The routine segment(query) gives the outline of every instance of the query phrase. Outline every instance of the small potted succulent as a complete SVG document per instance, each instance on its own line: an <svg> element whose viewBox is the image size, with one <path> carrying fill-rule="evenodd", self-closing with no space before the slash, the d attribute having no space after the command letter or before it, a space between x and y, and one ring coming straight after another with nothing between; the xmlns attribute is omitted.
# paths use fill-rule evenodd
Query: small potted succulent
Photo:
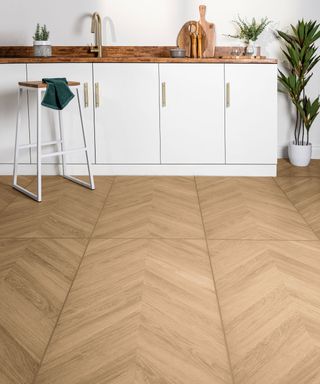
<svg viewBox="0 0 320 384"><path fill-rule="evenodd" d="M49 39L50 32L47 29L46 25L40 26L39 22L36 27L36 29L35 33L33 37L34 43L33 42L34 48L34 56L39 57L48 57L52 55L52 48Z"/></svg>
<svg viewBox="0 0 320 384"><path fill-rule="evenodd" d="M311 160L312 154L312 145L310 141L310 130L320 112L320 95L312 99L308 96L307 84L310 84L313 74L313 70L320 61L320 56L318 53L318 42L320 38L320 24L316 21L306 21L302 19L298 21L297 25L291 25L290 32L277 31L279 38L284 42L283 53L286 59L283 70L279 70L279 74L278 79L283 92L287 94L293 105L295 112L294 141L289 142L288 151L290 162L295 166L308 166Z"/></svg>
<svg viewBox="0 0 320 384"><path fill-rule="evenodd" d="M251 56L257 56L257 51L256 42L260 36L271 22L267 17L263 18L258 22L254 17L250 22L238 16L238 20L234 20L233 23L237 26L238 30L238 34L234 35L228 35L229 37L239 39L244 41L246 47L245 50L245 54Z"/></svg>

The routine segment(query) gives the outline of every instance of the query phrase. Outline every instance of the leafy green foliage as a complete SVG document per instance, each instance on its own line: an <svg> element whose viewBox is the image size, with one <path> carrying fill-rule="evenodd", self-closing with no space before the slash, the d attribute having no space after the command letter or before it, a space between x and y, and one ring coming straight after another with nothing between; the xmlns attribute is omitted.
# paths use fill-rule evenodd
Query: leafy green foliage
<svg viewBox="0 0 320 384"><path fill-rule="evenodd" d="M288 75L284 74L283 72L279 70L279 74L278 79L283 88L282 91L287 92L289 95L293 103L296 105L300 102L300 97L309 81L311 79L312 75L307 76L309 77L303 78L300 77L295 74L291 73Z"/></svg>
<svg viewBox="0 0 320 384"><path fill-rule="evenodd" d="M298 21L296 26L291 25L291 33L286 33L282 31L277 31L278 35L283 41L286 46L282 50L287 60L288 69L286 73L279 70L278 80L282 87L282 91L288 94L296 110L295 143L303 145L305 132L307 133L307 140L306 144L309 144L309 131L320 111L320 96L312 101L306 95L306 87L313 75L312 70L317 65L320 60L320 55L317 54L317 48L315 44L320 37L320 25L315 21L309 21L307 22L302 19Z"/></svg>
<svg viewBox="0 0 320 384"><path fill-rule="evenodd" d="M320 102L319 97L317 98L312 102L308 97L304 97L299 107L300 113L307 132L309 131L316 118L319 114L320 110Z"/></svg>
<svg viewBox="0 0 320 384"><path fill-rule="evenodd" d="M41 24L37 23L35 34L34 33L33 39L36 41L48 41L50 33L47 29L47 26L45 25L41 26L39 25Z"/></svg>
<svg viewBox="0 0 320 384"><path fill-rule="evenodd" d="M254 17L250 22L238 16L238 20L233 21L239 29L239 33L236 35L229 35L229 37L241 39L242 40L247 44L251 41L257 41L258 38L266 28L271 22L267 17L263 18L258 22Z"/></svg>

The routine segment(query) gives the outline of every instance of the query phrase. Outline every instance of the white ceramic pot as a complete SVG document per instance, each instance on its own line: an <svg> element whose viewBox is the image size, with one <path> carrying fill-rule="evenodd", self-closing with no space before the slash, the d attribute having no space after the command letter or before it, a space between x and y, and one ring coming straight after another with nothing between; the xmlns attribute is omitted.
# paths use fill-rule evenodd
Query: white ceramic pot
<svg viewBox="0 0 320 384"><path fill-rule="evenodd" d="M52 49L50 41L34 41L33 46L34 44L34 56L37 57L48 57L52 56Z"/></svg>
<svg viewBox="0 0 320 384"><path fill-rule="evenodd" d="M292 142L290 142L288 147L288 151L289 159L292 165L299 167L305 167L309 165L311 160L312 154L312 144L297 145Z"/></svg>
<svg viewBox="0 0 320 384"><path fill-rule="evenodd" d="M254 56L255 54L255 47L256 45L254 41L249 41L249 42L246 47L246 55L249 56Z"/></svg>

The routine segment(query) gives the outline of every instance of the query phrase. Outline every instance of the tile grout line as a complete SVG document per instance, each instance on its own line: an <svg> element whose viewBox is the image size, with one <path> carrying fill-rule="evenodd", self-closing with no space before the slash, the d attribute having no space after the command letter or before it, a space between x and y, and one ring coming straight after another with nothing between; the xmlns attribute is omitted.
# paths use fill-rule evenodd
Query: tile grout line
<svg viewBox="0 0 320 384"><path fill-rule="evenodd" d="M283 194L290 203L294 208L295 210L302 219L308 228L309 228L316 238L316 239L320 240L316 233L314 232L313 228L309 224L304 217L300 212L296 206L291 200L289 197L289 196L286 191L285 192L281 186L280 186L276 180L276 178L272 178L273 181L277 187L281 190ZM307 239L306 241L308 241Z"/></svg>
<svg viewBox="0 0 320 384"><path fill-rule="evenodd" d="M197 184L196 177L194 177L195 188L197 194L198 202L201 218L203 229L205 235L204 239L206 244L207 253L209 261L214 288L215 292L221 325L226 349L229 367L232 381L233 384L235 384L235 380L233 371L232 366L230 352L227 340L226 334L221 308L217 287L212 265L209 248L208 240L204 223L204 220L202 211L200 201L199 193Z"/></svg>
<svg viewBox="0 0 320 384"><path fill-rule="evenodd" d="M87 244L84 250L77 268L65 298L51 334L45 349L39 364L39 367L33 379L32 384L35 384L37 379L44 360L50 345L63 311L67 301L69 297L75 281L77 277L86 254L94 232L101 215L111 191L114 184L115 177L113 177L109 190L106 196L99 214L96 221L95 225L93 227L90 237L84 239L87 239Z"/></svg>

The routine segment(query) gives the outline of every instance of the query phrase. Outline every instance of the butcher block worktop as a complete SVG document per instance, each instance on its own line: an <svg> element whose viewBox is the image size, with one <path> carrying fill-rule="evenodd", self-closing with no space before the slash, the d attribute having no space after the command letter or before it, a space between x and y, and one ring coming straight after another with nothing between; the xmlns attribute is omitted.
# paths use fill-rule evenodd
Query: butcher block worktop
<svg viewBox="0 0 320 384"><path fill-rule="evenodd" d="M89 47L81 46L53 46L53 56L46 58L33 57L33 47L25 46L2 46L0 49L0 63L66 63L70 62L75 63L88 63L86 62L103 63L159 63L215 63L276 64L278 60L269 58L253 58L247 57L235 58L230 55L231 47L217 47L215 58L208 58L194 59L192 58L174 59L170 57L170 49L174 47L160 47L124 46L113 46L103 47L103 58L98 58L93 54L89 52Z"/></svg>

